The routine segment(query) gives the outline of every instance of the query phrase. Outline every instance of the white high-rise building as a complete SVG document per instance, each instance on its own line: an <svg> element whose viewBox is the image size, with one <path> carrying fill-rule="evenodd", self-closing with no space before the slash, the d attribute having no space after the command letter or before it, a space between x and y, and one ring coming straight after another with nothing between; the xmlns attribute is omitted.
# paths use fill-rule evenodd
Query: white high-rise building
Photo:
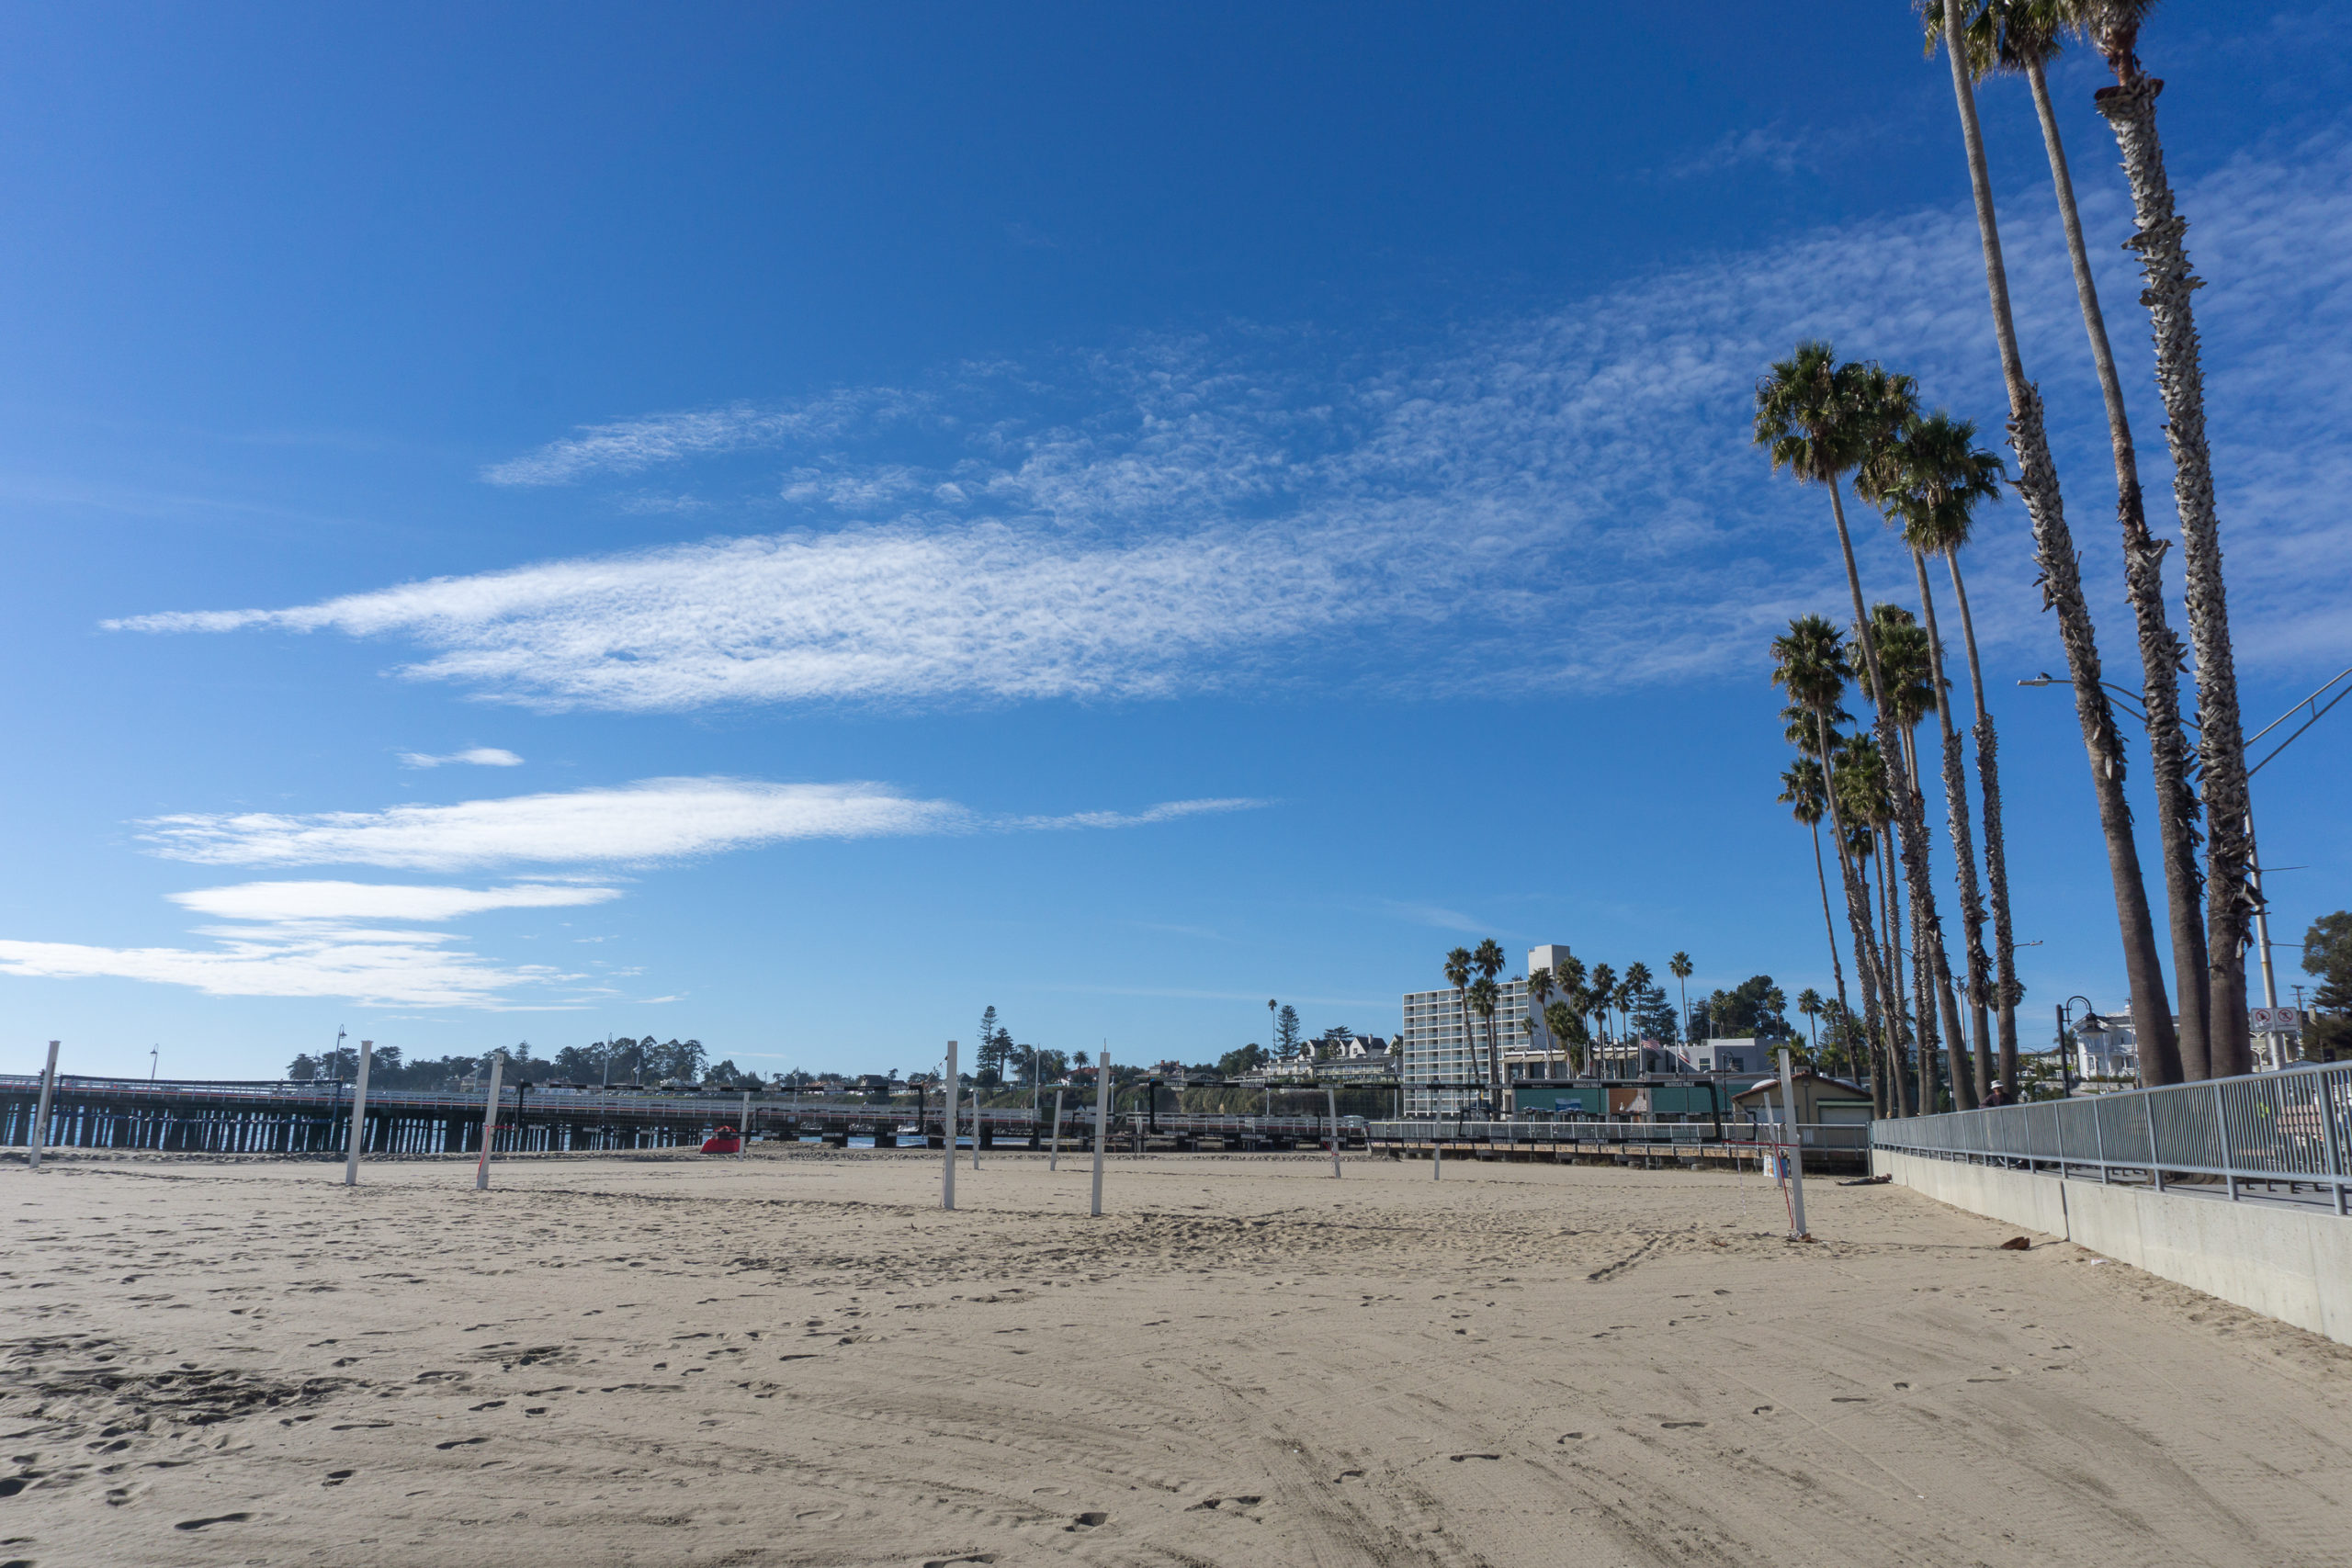
<svg viewBox="0 0 2352 1568"><path fill-rule="evenodd" d="M1508 1102L1510 1070L1506 1065L1504 1095L1498 1099L1488 1090L1487 1023L1470 1008L1465 1035L1463 997L1450 988L1404 993L1399 1068L1407 1116L1441 1116L1475 1111L1490 1105L1500 1115ZM1500 997L1492 1024L1494 1046L1500 1054L1543 1047L1549 1042L1542 1020L1531 1009L1525 978L1498 979ZM1551 967L1569 953L1565 945L1545 944L1529 952L1527 972Z"/></svg>

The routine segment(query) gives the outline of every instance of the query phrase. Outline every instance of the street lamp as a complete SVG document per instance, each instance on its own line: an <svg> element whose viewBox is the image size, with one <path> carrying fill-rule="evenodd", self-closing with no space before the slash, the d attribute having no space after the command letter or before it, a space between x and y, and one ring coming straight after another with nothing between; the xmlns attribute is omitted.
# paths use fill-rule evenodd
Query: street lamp
<svg viewBox="0 0 2352 1568"><path fill-rule="evenodd" d="M2109 1031L2087 998L2076 995L2057 1005L2058 1034L2054 1051L2058 1058L2063 1099L2071 1096L2072 1076L2068 1069L2068 1039L2070 1032L2084 1042L2086 1052L2096 1052L2098 1037ZM2075 1002L2081 1002L2083 1010L2081 1022L2073 1020L2072 1010Z"/></svg>

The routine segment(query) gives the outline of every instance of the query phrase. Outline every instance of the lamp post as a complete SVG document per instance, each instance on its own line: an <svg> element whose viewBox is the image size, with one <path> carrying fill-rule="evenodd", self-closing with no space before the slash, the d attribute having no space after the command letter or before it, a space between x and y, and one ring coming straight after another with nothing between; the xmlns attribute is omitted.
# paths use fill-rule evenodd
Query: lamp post
<svg viewBox="0 0 2352 1568"><path fill-rule="evenodd" d="M2057 1005L2058 1035L2055 1051L2059 1060L2062 1098L2071 1097L2072 1077L2068 1069L2069 1034L2085 1041L2086 1050L2096 1048L2098 1037L2109 1031L2088 998L2076 995ZM2078 1024L2074 1021L2072 1009L2075 1002L2082 1003L2082 1021Z"/></svg>

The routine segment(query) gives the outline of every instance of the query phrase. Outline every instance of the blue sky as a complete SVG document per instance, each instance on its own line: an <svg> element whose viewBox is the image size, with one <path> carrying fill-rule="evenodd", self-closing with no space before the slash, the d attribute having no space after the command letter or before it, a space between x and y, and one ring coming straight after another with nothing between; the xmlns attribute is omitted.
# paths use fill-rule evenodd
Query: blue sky
<svg viewBox="0 0 2352 1568"><path fill-rule="evenodd" d="M60 1037L78 1068L265 1076L345 1029L420 1054L690 1034L748 1067L921 1067L993 1002L1023 1042L1196 1061L1264 1034L1264 998L1377 1033L1456 941L1560 942L1617 967L1689 949L1703 987L1757 974L1827 987L1809 844L1773 799L1784 757L1762 649L1789 615L1844 604L1823 498L1774 477L1745 440L1749 382L1804 334L1917 374L1928 398L1997 430L2002 406L1949 83L1897 5L1828 5L1803 29L1750 7L1006 6L88 8L18 16L1 64L0 507L10 538L0 1001L18 1058ZM2352 29L2328 11L2176 11L2144 39L2195 260L2246 712L2261 721L2351 660L2352 461ZM1991 510L1968 565L2002 730L2028 1031L2069 992L2121 1002L2113 920L2079 743L2064 694L2010 684L2059 663L2014 501ZM2112 674L2136 678L2119 589L2104 433L2023 85L1984 96L2028 366L2041 382ZM2341 787L2352 728L2335 715L2256 782L2281 939L2348 901ZM2154 502L2169 485L2097 62L2072 58L2053 76ZM1871 537L1867 584L1907 602L1908 565Z"/></svg>

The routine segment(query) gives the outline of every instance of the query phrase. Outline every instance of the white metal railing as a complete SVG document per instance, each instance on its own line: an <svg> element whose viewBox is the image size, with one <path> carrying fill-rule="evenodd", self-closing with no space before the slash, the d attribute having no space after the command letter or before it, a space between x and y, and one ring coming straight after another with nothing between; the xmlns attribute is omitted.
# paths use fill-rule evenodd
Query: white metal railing
<svg viewBox="0 0 2352 1568"><path fill-rule="evenodd" d="M1501 1146L1639 1144L1667 1145L1773 1146L1783 1140L1779 1122L1700 1120L1681 1122L1582 1120L1480 1120L1443 1117L1371 1121L1366 1129L1373 1143L1490 1144ZM1796 1129L1802 1147L1859 1153L1870 1147L1870 1126L1859 1123L1799 1123Z"/></svg>
<svg viewBox="0 0 2352 1568"><path fill-rule="evenodd" d="M1873 1147L1925 1156L2096 1174L2101 1179L2143 1179L2160 1190L2176 1177L2219 1178L2231 1200L2246 1182L2313 1188L2331 1194L2335 1213L2346 1214L2352 1180L2352 1063L2307 1066L2223 1079L1873 1122Z"/></svg>

